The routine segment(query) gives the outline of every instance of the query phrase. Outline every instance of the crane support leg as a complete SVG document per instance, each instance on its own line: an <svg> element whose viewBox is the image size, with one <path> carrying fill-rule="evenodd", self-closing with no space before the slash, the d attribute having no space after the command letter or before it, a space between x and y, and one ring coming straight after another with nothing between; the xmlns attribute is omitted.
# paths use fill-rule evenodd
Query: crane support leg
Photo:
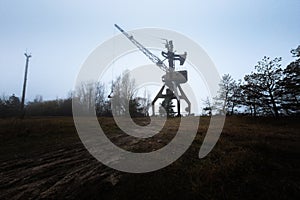
<svg viewBox="0 0 300 200"><path fill-rule="evenodd" d="M177 111L177 117L181 117L180 110L180 99L177 99L177 109L178 113Z"/></svg>
<svg viewBox="0 0 300 200"><path fill-rule="evenodd" d="M155 110L154 106L155 108L155 103L158 99L159 98L163 98L166 96L162 94L163 91L165 87L165 86L164 84L154 99L151 104L152 104L152 116L155 116Z"/></svg>
<svg viewBox="0 0 300 200"><path fill-rule="evenodd" d="M174 93L171 98L172 99L176 99L177 101L177 116L180 117L181 115L181 113L180 108L181 110L180 99L186 100L185 101L188 105L187 109L188 115L190 115L191 109L191 103L184 92L180 85L178 85L179 93L180 91L179 100L175 95ZM151 104L152 104L152 116L155 116L155 110L154 105L155 107L155 102L160 98L166 98L167 96L167 95L162 93L166 85L163 85L162 87L154 99ZM177 88L176 89L177 91Z"/></svg>
<svg viewBox="0 0 300 200"><path fill-rule="evenodd" d="M180 85L178 85L178 89L179 89L181 96L180 94L180 98L185 100L188 105L187 109L188 115L190 115L191 109L191 103L184 92ZM180 108L180 101L178 104ZM178 114L180 114L179 111Z"/></svg>

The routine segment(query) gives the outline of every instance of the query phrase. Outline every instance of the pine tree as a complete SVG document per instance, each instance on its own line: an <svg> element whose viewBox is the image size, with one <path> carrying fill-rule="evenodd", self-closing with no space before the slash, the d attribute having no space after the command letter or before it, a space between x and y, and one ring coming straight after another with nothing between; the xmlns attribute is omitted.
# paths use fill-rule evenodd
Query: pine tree
<svg viewBox="0 0 300 200"><path fill-rule="evenodd" d="M238 104L239 100L240 92L239 84L228 74L224 74L226 75L223 75L220 84L219 82L219 87L218 94L214 99L214 108L218 110L221 114L234 114L234 110Z"/></svg>
<svg viewBox="0 0 300 200"><path fill-rule="evenodd" d="M295 49L291 50L291 52L297 59L289 64L284 70L283 73L284 77L283 78L280 82L280 86L279 95L281 95L282 100L281 105L286 114L290 115L293 114L299 114L300 112L300 45Z"/></svg>
<svg viewBox="0 0 300 200"><path fill-rule="evenodd" d="M246 83L241 87L244 89L244 93L246 97L246 104L248 104L253 111L255 116L258 110L257 106L259 106L260 113L266 115L271 114L277 117L279 116L280 104L280 98L278 94L279 84L282 75L282 71L280 61L281 63L281 58L275 58L272 60L268 57L265 56L255 67L256 71L251 73L250 75L245 75L244 79Z"/></svg>

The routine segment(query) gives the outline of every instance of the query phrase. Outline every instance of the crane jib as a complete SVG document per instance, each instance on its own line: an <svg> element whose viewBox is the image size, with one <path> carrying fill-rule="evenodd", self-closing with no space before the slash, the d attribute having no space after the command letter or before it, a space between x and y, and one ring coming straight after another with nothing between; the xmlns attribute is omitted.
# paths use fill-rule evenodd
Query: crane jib
<svg viewBox="0 0 300 200"><path fill-rule="evenodd" d="M159 58L146 48L140 43L136 40L134 38L132 35L130 35L120 27L116 24L114 24L117 29L124 35L143 53L154 63L161 69L166 72L169 71L169 68L164 64L162 60L159 59Z"/></svg>

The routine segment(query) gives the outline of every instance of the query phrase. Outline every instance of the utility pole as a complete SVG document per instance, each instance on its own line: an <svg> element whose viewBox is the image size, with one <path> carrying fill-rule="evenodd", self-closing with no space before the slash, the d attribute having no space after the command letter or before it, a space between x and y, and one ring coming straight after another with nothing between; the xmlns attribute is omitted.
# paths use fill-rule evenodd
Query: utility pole
<svg viewBox="0 0 300 200"><path fill-rule="evenodd" d="M22 94L21 107L21 119L23 119L25 114L24 108L25 100L26 85L27 81L27 76L29 61L30 58L32 57L31 54L27 54L27 52L25 53L24 54L26 58L25 71L24 77L23 90Z"/></svg>

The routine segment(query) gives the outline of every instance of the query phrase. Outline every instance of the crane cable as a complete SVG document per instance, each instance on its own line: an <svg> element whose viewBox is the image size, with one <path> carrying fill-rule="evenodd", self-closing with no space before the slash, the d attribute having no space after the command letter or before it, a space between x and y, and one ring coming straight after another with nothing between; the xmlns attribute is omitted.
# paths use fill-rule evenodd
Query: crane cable
<svg viewBox="0 0 300 200"><path fill-rule="evenodd" d="M108 98L112 98L113 94L113 89L114 85L113 81L114 77L114 73L115 61L115 53L116 55L115 51L116 45L115 39L116 31L114 27L113 30L113 45L112 56L113 60L112 58L111 71L111 90L109 96L108 94Z"/></svg>

